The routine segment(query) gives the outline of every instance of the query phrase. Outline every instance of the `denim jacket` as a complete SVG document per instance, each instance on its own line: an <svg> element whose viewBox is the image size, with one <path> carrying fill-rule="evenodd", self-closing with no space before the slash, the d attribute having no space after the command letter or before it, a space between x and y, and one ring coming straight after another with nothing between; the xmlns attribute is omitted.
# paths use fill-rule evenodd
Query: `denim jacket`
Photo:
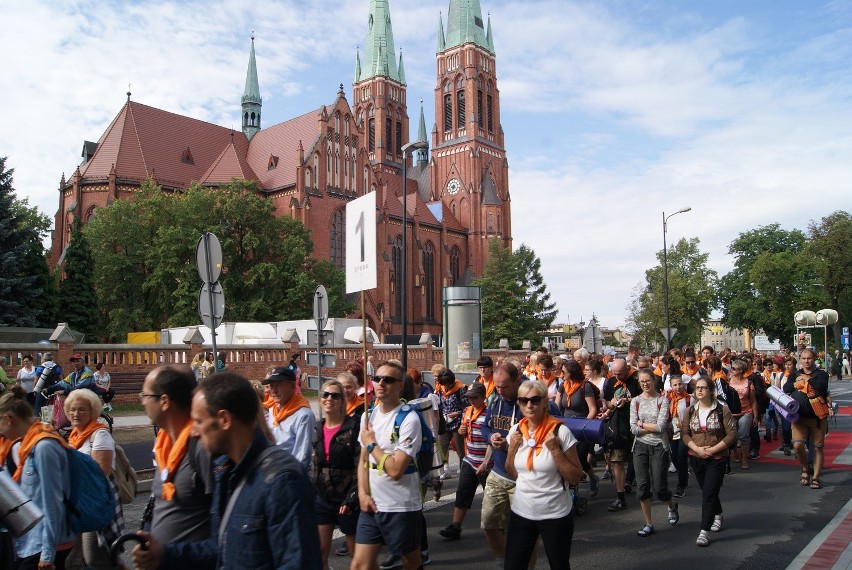
<svg viewBox="0 0 852 570"><path fill-rule="evenodd" d="M182 570L190 567L194 569L301 569L318 570L322 567L316 521L314 511L315 494L309 478L300 464L293 456L279 447L268 455L258 466L253 465L256 458L266 448L272 446L258 429L251 445L239 464L235 465L226 457L219 457L214 463L216 483L211 510L211 537L202 542L169 544L164 546L164 557L160 568ZM228 520L219 543L219 529L229 498L245 477L245 483Z"/></svg>
<svg viewBox="0 0 852 570"><path fill-rule="evenodd" d="M28 532L16 540L16 550L19 557L23 559L40 553L40 560L46 562L54 562L57 545L76 542L77 535L68 527L64 497L70 495L70 477L68 465L67 451L58 442L47 439L37 443L28 456L24 465L20 483L22 490L44 514L44 519Z"/></svg>

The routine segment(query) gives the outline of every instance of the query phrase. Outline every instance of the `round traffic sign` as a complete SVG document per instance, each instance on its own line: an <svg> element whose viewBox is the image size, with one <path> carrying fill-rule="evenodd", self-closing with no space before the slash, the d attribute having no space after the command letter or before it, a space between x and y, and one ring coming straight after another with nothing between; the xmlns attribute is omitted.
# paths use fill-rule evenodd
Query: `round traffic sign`
<svg viewBox="0 0 852 570"><path fill-rule="evenodd" d="M217 237L210 232L206 232L199 238L196 249L196 264L199 276L204 283L213 283L217 282L222 272L223 256L221 245Z"/></svg>
<svg viewBox="0 0 852 570"><path fill-rule="evenodd" d="M324 285L320 285L316 288L313 303L313 317L318 331L324 329L328 318L328 295Z"/></svg>
<svg viewBox="0 0 852 570"><path fill-rule="evenodd" d="M212 305L211 302L211 296L210 287L208 283L203 284L199 293L199 313L202 321L210 330L215 330L221 323L224 315L225 307L225 301L223 289L220 283L217 282L212 285Z"/></svg>

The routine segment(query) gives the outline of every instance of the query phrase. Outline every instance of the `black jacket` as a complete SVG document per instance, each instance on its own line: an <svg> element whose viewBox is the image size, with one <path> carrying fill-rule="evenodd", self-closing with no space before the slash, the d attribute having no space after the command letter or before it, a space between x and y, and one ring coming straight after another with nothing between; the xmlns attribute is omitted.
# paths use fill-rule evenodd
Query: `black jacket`
<svg viewBox="0 0 852 570"><path fill-rule="evenodd" d="M352 510L357 510L359 505L357 489L357 465L360 455L360 446L358 439L360 424L360 414L358 417L346 416L338 432L334 435L329 448L329 455L326 459L324 444L324 430L325 420L316 423L313 441L314 455L312 479L317 494L333 504L344 504Z"/></svg>

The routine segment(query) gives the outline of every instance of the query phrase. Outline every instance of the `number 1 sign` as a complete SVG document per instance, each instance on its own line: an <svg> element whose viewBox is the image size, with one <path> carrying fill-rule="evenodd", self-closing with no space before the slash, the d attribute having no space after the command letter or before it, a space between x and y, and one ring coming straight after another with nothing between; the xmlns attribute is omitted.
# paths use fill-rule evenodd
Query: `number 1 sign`
<svg viewBox="0 0 852 570"><path fill-rule="evenodd" d="M376 228L376 194L371 192L347 204L346 209L346 228L345 232L346 244L345 256L346 288L347 293L357 292L377 287Z"/></svg>

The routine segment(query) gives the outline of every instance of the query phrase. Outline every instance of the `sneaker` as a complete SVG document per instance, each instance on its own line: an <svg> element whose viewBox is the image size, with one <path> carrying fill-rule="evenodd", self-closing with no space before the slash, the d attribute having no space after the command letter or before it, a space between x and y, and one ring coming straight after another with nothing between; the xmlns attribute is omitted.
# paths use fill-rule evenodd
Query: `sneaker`
<svg viewBox="0 0 852 570"><path fill-rule="evenodd" d="M612 474L610 470L605 470L605 472L602 477L603 480L612 480Z"/></svg>
<svg viewBox="0 0 852 570"><path fill-rule="evenodd" d="M679 520L678 503L674 501L673 508L667 509L668 515L668 520L669 524L673 526L677 524Z"/></svg>
<svg viewBox="0 0 852 570"><path fill-rule="evenodd" d="M722 528L723 520L723 516L720 514L714 516L714 519L710 529L713 532L719 532Z"/></svg>
<svg viewBox="0 0 852 570"><path fill-rule="evenodd" d="M431 561L428 551L422 551L421 554L421 567L429 565Z"/></svg>
<svg viewBox="0 0 852 570"><path fill-rule="evenodd" d="M641 529L641 530L637 532L638 536L642 537L646 537L656 533L655 532L653 525L647 524Z"/></svg>
<svg viewBox="0 0 852 570"><path fill-rule="evenodd" d="M616 498L616 500L608 507L608 511L613 512L624 510L627 506L626 502Z"/></svg>
<svg viewBox="0 0 852 570"><path fill-rule="evenodd" d="M697 546L704 547L708 546L710 541L706 531L701 530L696 541Z"/></svg>
<svg viewBox="0 0 852 570"><path fill-rule="evenodd" d="M452 540L456 540L460 538L461 532L461 528L453 524L451 524L439 531L439 535L446 539Z"/></svg>
<svg viewBox="0 0 852 570"><path fill-rule="evenodd" d="M382 570L395 570L403 567L402 560L400 556L391 555L390 557L380 564L379 569Z"/></svg>
<svg viewBox="0 0 852 570"><path fill-rule="evenodd" d="M335 550L335 554L338 556L345 556L349 555L349 553L348 548L346 544L343 544L342 546Z"/></svg>
<svg viewBox="0 0 852 570"><path fill-rule="evenodd" d="M625 486L625 493L629 493L628 494L632 493L633 489L633 485L635 485L635 482L631 483L632 482L626 482L624 488Z"/></svg>
<svg viewBox="0 0 852 570"><path fill-rule="evenodd" d="M675 498L683 498L685 495L685 489L681 487L677 487L673 494L674 499Z"/></svg>
<svg viewBox="0 0 852 570"><path fill-rule="evenodd" d="M451 478L451 472L448 465L445 465L440 475L440 480L445 480Z"/></svg>
<svg viewBox="0 0 852 570"><path fill-rule="evenodd" d="M749 458L752 460L756 460L760 457L757 451L753 450L752 449L749 453Z"/></svg>
<svg viewBox="0 0 852 570"><path fill-rule="evenodd" d="M599 488L599 477L594 476L589 480L590 496L594 497L598 494Z"/></svg>
<svg viewBox="0 0 852 570"><path fill-rule="evenodd" d="M103 407L103 411L107 412L111 412L113 409L113 407L109 404L105 404Z"/></svg>
<svg viewBox="0 0 852 570"><path fill-rule="evenodd" d="M792 455L792 451L790 447L788 445L784 450L783 452L785 456L790 456Z"/></svg>
<svg viewBox="0 0 852 570"><path fill-rule="evenodd" d="M675 473L677 470L673 463L670 463L668 470L669 473Z"/></svg>

